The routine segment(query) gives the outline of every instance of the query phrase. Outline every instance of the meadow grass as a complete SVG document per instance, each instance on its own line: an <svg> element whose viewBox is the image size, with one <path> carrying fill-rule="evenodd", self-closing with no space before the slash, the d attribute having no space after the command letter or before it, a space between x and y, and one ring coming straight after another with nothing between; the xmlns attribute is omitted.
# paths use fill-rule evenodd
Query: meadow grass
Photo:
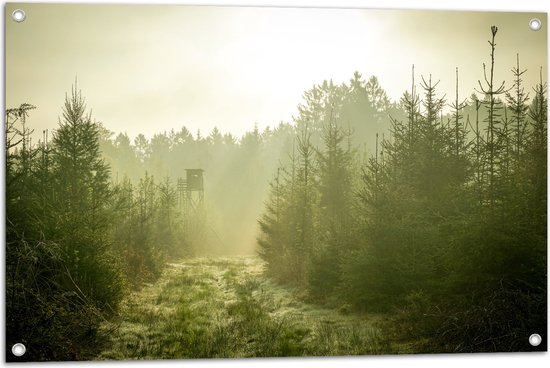
<svg viewBox="0 0 550 368"><path fill-rule="evenodd" d="M158 281L131 295L124 303L119 320L105 324L104 329L112 332L114 323L118 326L107 338L104 349L96 358L104 360L209 358L273 357L284 356L328 356L384 354L391 353L393 349L379 330L367 316L341 313L334 309L324 308L300 301L293 290L276 285L262 275L262 262L254 257L228 257L224 258L196 258L169 265Z"/></svg>

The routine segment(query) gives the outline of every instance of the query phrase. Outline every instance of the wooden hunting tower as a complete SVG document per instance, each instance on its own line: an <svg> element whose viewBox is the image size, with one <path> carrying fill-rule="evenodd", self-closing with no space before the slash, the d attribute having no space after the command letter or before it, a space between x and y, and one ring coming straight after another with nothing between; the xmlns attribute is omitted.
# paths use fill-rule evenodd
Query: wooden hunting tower
<svg viewBox="0 0 550 368"><path fill-rule="evenodd" d="M200 169L185 169L186 173L186 179L179 178L177 182L178 198L179 205L183 207L186 217L193 216L196 211L203 207L204 199L204 193L203 174L204 170Z"/></svg>
<svg viewBox="0 0 550 368"><path fill-rule="evenodd" d="M204 232L204 194L203 169L185 169L187 177L178 179L177 183L178 199L178 203L181 207L183 211L184 219L185 235L190 242L196 242L200 243L203 238Z"/></svg>

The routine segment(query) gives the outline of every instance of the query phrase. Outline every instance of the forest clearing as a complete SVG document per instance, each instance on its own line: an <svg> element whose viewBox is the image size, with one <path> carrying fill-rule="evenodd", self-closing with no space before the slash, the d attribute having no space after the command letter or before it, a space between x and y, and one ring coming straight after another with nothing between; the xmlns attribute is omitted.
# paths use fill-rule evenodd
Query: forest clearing
<svg viewBox="0 0 550 368"><path fill-rule="evenodd" d="M386 354L392 352L392 347L383 339L380 331L376 326L376 316L361 316L301 302L293 290L278 286L262 275L262 261L253 255L211 258L194 258L177 263L169 264L158 281L134 293L122 303L119 319L102 325L102 331L115 330L105 342L105 348L96 359L128 360L133 359L170 359L215 357L222 358L285 356L312 356Z"/></svg>

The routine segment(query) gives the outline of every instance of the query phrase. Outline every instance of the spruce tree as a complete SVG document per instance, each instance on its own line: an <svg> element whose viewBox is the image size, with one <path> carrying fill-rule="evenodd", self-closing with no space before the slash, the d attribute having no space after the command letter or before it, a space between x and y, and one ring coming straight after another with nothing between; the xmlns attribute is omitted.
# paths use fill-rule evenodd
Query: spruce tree
<svg viewBox="0 0 550 368"><path fill-rule="evenodd" d="M75 84L70 94L66 97L61 120L52 140L52 171L55 195L57 227L52 230L51 236L62 244L68 258L69 272L72 278L69 283L74 283L74 289L79 289L102 309L111 309L115 307L121 296L120 274L113 256L109 236L111 221L109 209L111 190L109 186L110 174L108 166L103 161L100 150L98 125L92 122L90 114L86 114L86 107L84 99Z"/></svg>
<svg viewBox="0 0 550 368"><path fill-rule="evenodd" d="M340 267L343 258L352 246L351 236L352 228L352 198L353 190L352 177L353 159L350 145L344 146L347 136L338 126L331 112L330 120L323 130L322 140L323 148L317 150L317 154L319 203L319 228L323 230L319 232L318 243L314 245L314 251L312 255L313 268L310 277L310 286L313 292L321 296L328 296L338 284L340 276Z"/></svg>

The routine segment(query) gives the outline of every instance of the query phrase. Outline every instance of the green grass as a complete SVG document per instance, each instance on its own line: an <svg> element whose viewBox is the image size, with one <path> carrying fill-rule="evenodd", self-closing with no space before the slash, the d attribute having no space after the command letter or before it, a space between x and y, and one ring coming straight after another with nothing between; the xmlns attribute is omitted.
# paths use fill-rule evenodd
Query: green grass
<svg viewBox="0 0 550 368"><path fill-rule="evenodd" d="M293 291L274 284L263 277L261 261L253 257L207 258L192 259L179 264L170 264L157 282L130 296L125 302L121 311L121 319L104 325L105 330L112 329L114 323L119 327L108 336L104 350L96 359L160 359L298 356L320 356L385 354L395 352L369 318L303 303L295 295Z"/></svg>

